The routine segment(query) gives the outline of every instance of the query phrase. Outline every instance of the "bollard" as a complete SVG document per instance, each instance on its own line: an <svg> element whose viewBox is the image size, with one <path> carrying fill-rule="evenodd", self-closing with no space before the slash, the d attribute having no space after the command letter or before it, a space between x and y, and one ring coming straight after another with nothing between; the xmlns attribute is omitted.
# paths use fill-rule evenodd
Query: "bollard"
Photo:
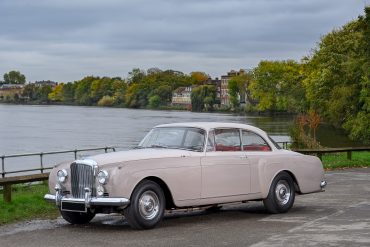
<svg viewBox="0 0 370 247"><path fill-rule="evenodd" d="M43 161L43 153L40 153L40 168L42 174L44 172Z"/></svg>
<svg viewBox="0 0 370 247"><path fill-rule="evenodd" d="M9 203L11 202L11 184L5 184L3 188L4 188L3 194L4 202Z"/></svg>
<svg viewBox="0 0 370 247"><path fill-rule="evenodd" d="M352 151L347 151L347 158L348 160L352 160Z"/></svg>
<svg viewBox="0 0 370 247"><path fill-rule="evenodd" d="M2 178L6 177L5 176L5 157L3 156L1 157L2 161Z"/></svg>

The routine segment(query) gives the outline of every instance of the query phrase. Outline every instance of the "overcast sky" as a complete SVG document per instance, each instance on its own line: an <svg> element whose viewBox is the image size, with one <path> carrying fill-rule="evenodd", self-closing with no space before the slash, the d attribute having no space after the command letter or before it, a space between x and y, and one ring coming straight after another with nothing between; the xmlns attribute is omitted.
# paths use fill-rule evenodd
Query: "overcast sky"
<svg viewBox="0 0 370 247"><path fill-rule="evenodd" d="M27 81L44 80L52 80L63 82L78 80L87 75L127 77L127 73L136 67L143 69L157 67L163 70L171 69L189 73L193 71L203 71L217 78L231 69L256 67L260 60L293 59L298 60L309 53L315 46L322 35L364 14L364 7L370 0L90 0L31 0L27 1L9 0L0 0L0 76L11 70L18 70L25 74Z"/></svg>

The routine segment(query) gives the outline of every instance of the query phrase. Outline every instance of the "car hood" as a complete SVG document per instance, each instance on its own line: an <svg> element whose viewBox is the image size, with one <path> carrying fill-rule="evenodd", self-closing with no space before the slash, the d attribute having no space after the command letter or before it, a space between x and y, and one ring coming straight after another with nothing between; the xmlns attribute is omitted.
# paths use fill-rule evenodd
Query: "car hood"
<svg viewBox="0 0 370 247"><path fill-rule="evenodd" d="M83 159L90 160L94 160L100 166L105 164L109 164L123 162L139 160L151 159L162 158L170 158L175 157L190 156L192 152L185 150L172 149L152 148L148 148L144 149L136 149L124 151L115 152L107 153L91 156L85 158Z"/></svg>

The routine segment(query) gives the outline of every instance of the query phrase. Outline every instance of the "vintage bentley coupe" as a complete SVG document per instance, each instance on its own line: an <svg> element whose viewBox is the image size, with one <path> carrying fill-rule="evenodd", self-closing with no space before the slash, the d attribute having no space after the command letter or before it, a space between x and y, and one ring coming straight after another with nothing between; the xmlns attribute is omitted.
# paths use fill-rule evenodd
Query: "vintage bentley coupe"
<svg viewBox="0 0 370 247"><path fill-rule="evenodd" d="M285 213L293 206L296 194L304 194L323 191L326 185L322 163L317 157L305 155L282 149L262 130L252 126L233 123L200 122L198 123L181 123L160 125L153 128L134 150L115 152L93 156L83 159L59 164L50 172L49 183L50 194L45 195L45 200L54 202L59 209L63 218L73 224L87 223L98 213L122 213L132 228L141 229L153 228L160 222L166 209L176 209L218 205L233 202L244 202L250 200L263 200L266 210L271 213Z"/></svg>

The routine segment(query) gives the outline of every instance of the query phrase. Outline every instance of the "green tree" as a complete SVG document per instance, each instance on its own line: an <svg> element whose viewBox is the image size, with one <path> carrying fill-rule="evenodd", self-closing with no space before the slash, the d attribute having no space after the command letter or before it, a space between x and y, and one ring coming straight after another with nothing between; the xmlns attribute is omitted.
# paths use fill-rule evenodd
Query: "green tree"
<svg viewBox="0 0 370 247"><path fill-rule="evenodd" d="M257 110L262 111L268 110L277 111L299 112L305 110L305 97L304 99L305 91L302 82L304 76L302 68L302 65L292 60L287 60L285 61L261 61L258 66L254 69L253 74L254 79L251 82L248 88L250 90L252 97L258 101Z"/></svg>
<svg viewBox="0 0 370 247"><path fill-rule="evenodd" d="M200 86L192 89L191 95L191 99L192 111L199 112L203 110L204 106L204 99L203 92L201 86Z"/></svg>
<svg viewBox="0 0 370 247"><path fill-rule="evenodd" d="M117 105L122 105L125 101L125 94L127 89L127 85L125 81L120 78L113 78L112 87L114 94L113 96L115 100L114 104Z"/></svg>
<svg viewBox="0 0 370 247"><path fill-rule="evenodd" d="M62 96L62 102L69 103L74 103L75 87L76 85L73 83L70 82L63 85Z"/></svg>
<svg viewBox="0 0 370 247"><path fill-rule="evenodd" d="M132 71L128 73L128 84L135 83L140 83L141 81L146 75L145 71L139 69L139 68L136 68L132 69Z"/></svg>
<svg viewBox="0 0 370 247"><path fill-rule="evenodd" d="M149 107L152 108L158 108L160 106L161 102L161 97L157 95L154 95L150 97L149 100Z"/></svg>
<svg viewBox="0 0 370 247"><path fill-rule="evenodd" d="M48 98L50 101L54 101L54 102L58 101L59 102L63 101L63 89L64 85L63 83L59 83L56 87L53 88L51 93L49 93Z"/></svg>
<svg viewBox="0 0 370 247"><path fill-rule="evenodd" d="M160 99L160 105L165 105L171 102L172 92L177 88L181 86L186 86L191 85L191 78L181 72L170 70L163 71L158 69L150 69L146 74L136 68L132 74L134 75L130 78L131 82L128 86L125 96L125 103L127 107L140 108L146 107L149 103L149 99L153 96L157 95ZM136 79L140 77L140 80Z"/></svg>
<svg viewBox="0 0 370 247"><path fill-rule="evenodd" d="M228 85L230 100L230 102L233 108L239 108L241 102L246 102L247 98L246 100L248 90L247 89L252 80L252 74L250 73L245 73L237 76L232 77L229 81Z"/></svg>
<svg viewBox="0 0 370 247"><path fill-rule="evenodd" d="M7 84L25 84L26 80L26 77L18 71L11 71L3 75L4 81Z"/></svg>
<svg viewBox="0 0 370 247"><path fill-rule="evenodd" d="M202 85L192 89L191 95L192 111L198 111L198 112L207 110L205 111L213 110L213 105L215 104L216 100L216 87L212 85Z"/></svg>
<svg viewBox="0 0 370 247"><path fill-rule="evenodd" d="M93 82L98 79L100 78L98 77L88 76L79 81L76 81L75 84L76 84L74 92L75 94L74 96L75 102L81 105L91 105L93 104L93 100L90 96L91 87Z"/></svg>
<svg viewBox="0 0 370 247"><path fill-rule="evenodd" d="M36 96L36 88L35 84L30 84L32 83L25 85L22 92L22 96L26 98L27 98L32 101L37 99Z"/></svg>
<svg viewBox="0 0 370 247"><path fill-rule="evenodd" d="M304 67L306 76L304 83L306 90L306 97L311 109L315 110L329 122L338 127L343 127L349 132L351 139L361 140L365 142L370 142L370 120L369 97L370 83L369 85L370 63L369 47L370 39L369 33L370 25L370 7L365 7L365 16L361 16L356 20L350 22L342 27L337 29L322 37L320 42L310 58L306 58L307 62Z"/></svg>
<svg viewBox="0 0 370 247"><path fill-rule="evenodd" d="M37 101L42 102L40 103L45 103L49 102L48 96L52 91L52 87L49 85L44 85L40 87L36 87L35 98L36 96Z"/></svg>

